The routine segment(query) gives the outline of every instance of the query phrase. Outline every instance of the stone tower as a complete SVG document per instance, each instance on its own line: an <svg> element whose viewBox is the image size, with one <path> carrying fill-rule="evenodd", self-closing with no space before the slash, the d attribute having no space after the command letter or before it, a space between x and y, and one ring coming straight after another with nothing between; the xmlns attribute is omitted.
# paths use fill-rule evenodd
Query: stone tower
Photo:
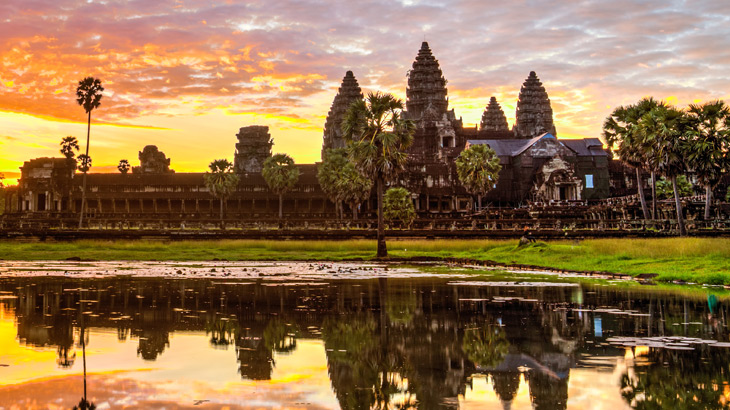
<svg viewBox="0 0 730 410"><path fill-rule="evenodd" d="M169 168L171 160L161 151L159 151L158 147L154 145L149 145L144 147L142 151L140 151L138 157L140 161L140 166L132 167L132 173L139 174L155 174L174 173L174 171Z"/></svg>
<svg viewBox="0 0 730 410"><path fill-rule="evenodd" d="M234 169L236 173L254 173L261 172L265 160L272 156L271 149L273 141L270 135L268 126L250 126L240 128L239 133L236 135L238 139L238 143L236 143L236 151L234 159Z"/></svg>
<svg viewBox="0 0 730 410"><path fill-rule="evenodd" d="M531 71L528 77L522 86L517 103L516 114L516 121L513 130L516 138L531 138L546 132L556 136L556 131L553 120L553 114L547 92L534 71Z"/></svg>
<svg viewBox="0 0 730 410"><path fill-rule="evenodd" d="M408 75L408 85L406 91L407 100L406 105L409 119L420 120L427 111L429 115L441 119L443 115L447 112L448 104L446 81L443 75L438 62L432 54L431 50L427 42L423 42L418 54Z"/></svg>
<svg viewBox="0 0 730 410"><path fill-rule="evenodd" d="M505 115L501 107L494 96L492 96L482 116L480 127L481 130L490 131L509 131L507 120Z"/></svg>
<svg viewBox="0 0 730 410"><path fill-rule="evenodd" d="M322 148L322 158L324 155L324 150L331 148L342 148L346 146L341 127L342 120L344 119L345 114L352 102L364 98L361 89L352 71L347 71L345 76L332 104L325 122L324 131L324 136Z"/></svg>

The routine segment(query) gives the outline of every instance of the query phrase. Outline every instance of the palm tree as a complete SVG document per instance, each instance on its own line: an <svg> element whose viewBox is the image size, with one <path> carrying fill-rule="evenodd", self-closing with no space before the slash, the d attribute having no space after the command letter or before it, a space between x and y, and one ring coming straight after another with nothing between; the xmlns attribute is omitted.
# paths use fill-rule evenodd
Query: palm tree
<svg viewBox="0 0 730 410"><path fill-rule="evenodd" d="M117 167L120 172L125 175L127 174L130 169L130 164L128 160L127 159L123 159L121 160L120 160L118 165Z"/></svg>
<svg viewBox="0 0 730 410"><path fill-rule="evenodd" d="M672 181L680 236L686 236L686 231L677 184L677 177L686 171L685 156L687 152L687 139L689 124L688 120L684 112L673 107L659 105L641 117L636 126L647 141L646 145L654 147L658 167L661 174Z"/></svg>
<svg viewBox="0 0 730 410"><path fill-rule="evenodd" d="M87 141L85 155L89 159L90 126L91 111L100 106L100 101L102 97L104 89L101 84L101 80L91 77L87 77L80 81L76 92L78 104L84 107L85 111L88 115L87 132ZM79 228L82 228L86 196L86 179L88 168L83 173L82 191L81 210L79 220Z"/></svg>
<svg viewBox="0 0 730 410"><path fill-rule="evenodd" d="M320 186L325 194L335 203L337 218L342 219L342 204L344 197L344 193L341 188L340 182L342 171L349 162L345 148L339 148L337 149L326 149L323 155L322 161L318 166L318 171L317 176Z"/></svg>
<svg viewBox="0 0 730 410"><path fill-rule="evenodd" d="M214 197L220 199L220 212L221 226L223 226L224 204L225 200L234 192L240 178L233 171L233 164L226 159L219 159L213 161L209 164L210 172L206 172L204 176L204 181L206 186Z"/></svg>
<svg viewBox="0 0 730 410"><path fill-rule="evenodd" d="M279 219L283 219L283 194L291 190L296 184L300 175L299 170L295 165L294 160L286 154L277 154L266 159L263 166L262 175L270 189L279 196Z"/></svg>
<svg viewBox="0 0 730 410"><path fill-rule="evenodd" d="M76 137L68 136L63 138L60 144L61 146L60 152L68 159L70 160L75 157L75 153L80 149Z"/></svg>
<svg viewBox="0 0 730 410"><path fill-rule="evenodd" d="M343 148L327 149L324 154L322 163L319 164L317 177L321 187L327 196L335 203L339 218L343 217L342 202L346 202L351 207L353 214L353 219L357 221L357 208L370 194L372 187L372 181L362 175L348 158L347 151Z"/></svg>
<svg viewBox="0 0 730 410"><path fill-rule="evenodd" d="M457 174L460 181L470 194L477 196L478 209L482 208L482 197L495 186L501 167L498 156L488 145L483 144L481 145L474 145L461 152L455 162Z"/></svg>
<svg viewBox="0 0 730 410"><path fill-rule="evenodd" d="M358 206L369 197L372 189L372 181L364 176L357 169L352 162L348 162L342 169L342 173L341 177L338 181L338 187L343 193L343 201L350 205L353 215L353 221L358 219Z"/></svg>
<svg viewBox="0 0 730 410"><path fill-rule="evenodd" d="M719 182L723 172L727 171L730 165L728 159L728 150L730 150L730 108L723 101L719 100L700 105L690 104L688 111L688 115L690 123L690 143L688 147L689 151L687 157L689 168L693 170L701 184L706 188L706 199L704 217L705 221L709 219L713 187Z"/></svg>
<svg viewBox="0 0 730 410"><path fill-rule="evenodd" d="M378 212L377 257L387 257L387 251L385 237L383 215L383 196L385 184L393 179L400 172L404 169L407 159L406 149L412 144L415 127L413 121L402 119L403 102L390 94L374 93L370 92L365 100L357 100L352 103L345 115L342 127L346 139L350 140L348 147L349 156L359 171L376 182Z"/></svg>
<svg viewBox="0 0 730 410"><path fill-rule="evenodd" d="M635 105L617 107L603 123L603 135L609 147L615 149L620 159L627 164L635 168L637 181L637 188L642 208L644 219L649 219L649 212L646 202L641 176L641 169L648 163L645 155L647 148L637 127L640 118L655 107L663 104L650 97L641 100ZM651 191L655 194L655 186L653 182Z"/></svg>

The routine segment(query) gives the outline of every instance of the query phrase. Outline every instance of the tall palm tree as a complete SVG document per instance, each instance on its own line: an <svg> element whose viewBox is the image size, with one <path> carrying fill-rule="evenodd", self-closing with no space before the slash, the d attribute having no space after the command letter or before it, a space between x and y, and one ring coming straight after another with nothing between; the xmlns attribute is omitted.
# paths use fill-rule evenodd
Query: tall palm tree
<svg viewBox="0 0 730 410"><path fill-rule="evenodd" d="M299 169L295 166L294 161L291 157L285 154L277 154L266 159L263 166L262 175L270 188L274 193L278 194L279 200L279 219L283 219L283 194L291 190L296 184L299 178Z"/></svg>
<svg viewBox="0 0 730 410"><path fill-rule="evenodd" d="M104 89L100 80L92 77L87 77L79 82L76 93L77 97L77 103L82 106L88 115L87 132L87 142L85 152L85 156L89 159L90 126L91 112L100 106L100 101L102 97ZM86 182L87 170L83 172L82 193L81 207L79 221L79 228L81 228L83 223L83 216L85 208L86 194Z"/></svg>
<svg viewBox="0 0 730 410"><path fill-rule="evenodd" d="M385 184L393 179L400 172L404 169L407 159L406 149L412 144L415 127L413 121L402 119L403 102L390 94L375 93L370 92L366 99L354 101L346 113L342 125L345 138L349 140L348 151L350 157L360 172L376 181L378 217L377 248L377 257L387 257L383 216L383 196Z"/></svg>
<svg viewBox="0 0 730 410"><path fill-rule="evenodd" d="M719 100L700 105L691 104L687 112L689 120L690 143L688 147L688 164L706 190L706 199L704 215L705 220L709 219L713 187L719 182L722 175L730 166L728 155L730 148L730 108L723 101Z"/></svg>
<svg viewBox="0 0 730 410"><path fill-rule="evenodd" d="M223 227L224 205L225 200L234 192L240 178L233 171L233 164L226 159L219 159L213 161L209 164L210 172L206 172L204 176L204 181L206 186L214 197L220 199L220 211L221 227Z"/></svg>
<svg viewBox="0 0 730 410"><path fill-rule="evenodd" d="M649 97L641 100L633 105L617 107L607 118L603 125L603 135L609 147L615 151L623 162L636 169L637 188L642 208L644 219L649 219L649 212L646 202L641 175L642 169L648 165L652 175L653 216L656 216L656 190L655 186L656 160L650 155L654 155L654 151L649 149L650 145L643 138L638 129L639 119L654 108L664 104Z"/></svg>
<svg viewBox="0 0 730 410"><path fill-rule="evenodd" d="M457 174L460 181L464 186L468 192L477 197L478 208L481 209L482 205L482 197L495 186L501 167L497 153L487 145L482 144L480 145L474 145L461 152L455 162Z"/></svg>
<svg viewBox="0 0 730 410"><path fill-rule="evenodd" d="M677 177L687 171L685 159L688 143L687 139L689 126L689 122L684 112L673 107L659 105L641 117L638 123L638 128L647 140L647 145L652 145L656 155L659 171L662 175L671 180L673 188L680 236L685 236L687 232L685 227L682 208L677 185Z"/></svg>

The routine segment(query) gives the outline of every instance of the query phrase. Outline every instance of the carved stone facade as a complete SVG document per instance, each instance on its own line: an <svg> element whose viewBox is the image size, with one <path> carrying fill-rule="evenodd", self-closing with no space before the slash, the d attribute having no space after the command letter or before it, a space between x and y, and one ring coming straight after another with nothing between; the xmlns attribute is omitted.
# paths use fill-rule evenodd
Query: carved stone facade
<svg viewBox="0 0 730 410"><path fill-rule="evenodd" d="M239 132L236 136L239 142L235 144L236 150L234 160L234 168L237 173L260 173L263 167L263 164L266 159L272 156L271 150L273 143L268 126L248 126L240 128Z"/></svg>
<svg viewBox="0 0 730 410"><path fill-rule="evenodd" d="M140 166L136 166L131 169L134 174L155 174L174 173L174 170L170 170L170 159L154 145L149 145L144 147L142 151L139 152L138 157L140 161Z"/></svg>
<svg viewBox="0 0 730 410"><path fill-rule="evenodd" d="M487 131L509 131L509 129L506 117L501 107L494 96L492 96L487 107L486 107L481 119L480 130Z"/></svg>
<svg viewBox="0 0 730 410"><path fill-rule="evenodd" d="M557 135L553 120L553 113L547 93L544 87L534 71L531 71L520 91L516 111L516 122L513 129L516 138L532 138L547 132L553 135Z"/></svg>
<svg viewBox="0 0 730 410"><path fill-rule="evenodd" d="M324 127L324 135L322 149L322 156L324 156L324 150L331 148L343 148L347 145L342 132L341 124L348 109L353 101L364 98L361 89L352 71L347 71L346 74L330 108Z"/></svg>

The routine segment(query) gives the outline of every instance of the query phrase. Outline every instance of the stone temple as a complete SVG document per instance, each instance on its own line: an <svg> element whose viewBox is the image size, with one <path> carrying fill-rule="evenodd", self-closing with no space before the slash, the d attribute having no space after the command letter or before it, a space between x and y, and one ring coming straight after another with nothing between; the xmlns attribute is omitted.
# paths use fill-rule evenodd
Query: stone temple
<svg viewBox="0 0 730 410"><path fill-rule="evenodd" d="M533 203L567 203L571 201L592 201L632 192L631 179L625 177L623 168L610 158L599 139L559 139L547 91L535 72L530 72L521 87L515 113L516 121L511 130L501 106L494 96L485 101L485 108L479 126L466 127L449 104L447 81L438 62L427 42L423 42L408 73L404 117L417 124L413 144L408 151L408 168L394 185L405 186L410 192L419 217L423 220L460 218L474 211L475 199L463 189L456 175L454 162L462 150L472 145L487 144L498 154L502 168L497 184L484 198L483 203L495 206L518 208ZM114 221L135 224L155 223L176 226L182 221L194 221L217 217L218 203L205 186L202 173L172 173L170 160L154 146L147 146L139 154L140 164L130 175L89 173L87 194L90 224L96 221ZM32 217L47 218L50 224L74 220L81 201L81 179L73 161L56 158L38 158L26 162L21 168L22 175L18 187L9 190L4 220L6 224ZM226 214L240 221L258 221L273 217L277 213L278 197L270 191L261 175L262 164L271 154L273 140L267 126L250 125L240 128L236 136L234 159L235 170L240 176L239 188L225 203ZM284 213L288 220L317 221L334 219L335 207L318 186L316 164L299 164L301 177L295 188L284 196ZM342 118L352 102L364 96L353 71L346 71L323 125L322 150L346 146L341 127ZM373 195L359 210L364 219L372 217L376 202Z"/></svg>

